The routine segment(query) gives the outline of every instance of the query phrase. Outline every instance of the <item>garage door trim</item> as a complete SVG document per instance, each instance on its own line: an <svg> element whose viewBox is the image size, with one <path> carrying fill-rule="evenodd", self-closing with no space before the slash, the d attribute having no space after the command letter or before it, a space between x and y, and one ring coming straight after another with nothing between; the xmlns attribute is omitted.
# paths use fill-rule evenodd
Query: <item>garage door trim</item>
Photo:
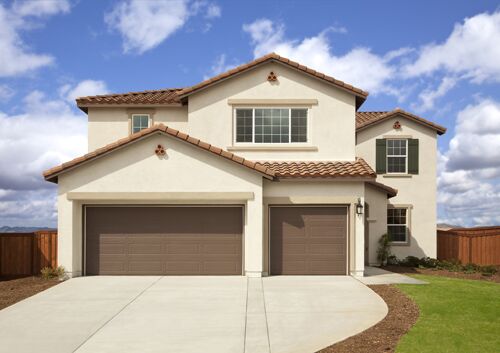
<svg viewBox="0 0 500 353"><path fill-rule="evenodd" d="M271 246L271 208L296 207L304 208L308 207L313 208L346 208L346 260L345 275L348 275L349 271L350 255L349 249L350 243L350 239L349 235L350 231L350 223L349 219L350 215L350 209L348 204L309 204L272 204L268 205L267 216L267 233L268 237L267 241L268 249L267 257L268 269L268 275L272 277L272 267L271 253L272 255Z"/></svg>
<svg viewBox="0 0 500 353"><path fill-rule="evenodd" d="M175 208L183 207L187 207L191 208L196 207L237 207L241 208L242 214L242 237L241 235L242 247L241 260L242 262L241 275L244 275L245 267L245 227L246 211L245 204L117 204L109 203L105 204L82 204L82 239L81 243L82 247L82 276L87 276L86 260L87 252L86 254L87 247L86 220L86 209L89 208L123 207L158 207L162 208L177 207Z"/></svg>

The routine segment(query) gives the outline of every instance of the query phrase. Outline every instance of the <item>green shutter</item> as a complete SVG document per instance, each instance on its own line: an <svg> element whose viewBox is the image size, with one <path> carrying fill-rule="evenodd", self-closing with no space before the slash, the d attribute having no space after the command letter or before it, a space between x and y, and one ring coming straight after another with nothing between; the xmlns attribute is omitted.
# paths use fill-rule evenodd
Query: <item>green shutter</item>
<svg viewBox="0 0 500 353"><path fill-rule="evenodd" d="M379 174L385 174L386 172L386 140L384 139L377 139L376 142L376 173Z"/></svg>
<svg viewBox="0 0 500 353"><path fill-rule="evenodd" d="M418 174L419 172L419 140L417 139L409 139L408 142L408 173L411 174Z"/></svg>

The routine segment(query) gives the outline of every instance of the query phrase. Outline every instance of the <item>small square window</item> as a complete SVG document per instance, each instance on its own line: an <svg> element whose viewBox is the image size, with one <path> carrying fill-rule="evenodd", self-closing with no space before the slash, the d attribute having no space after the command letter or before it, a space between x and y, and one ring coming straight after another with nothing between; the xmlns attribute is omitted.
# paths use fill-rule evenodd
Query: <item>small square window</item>
<svg viewBox="0 0 500 353"><path fill-rule="evenodd" d="M146 114L135 114L133 115L132 116L132 133L136 133L144 129L150 128L149 127L150 116Z"/></svg>

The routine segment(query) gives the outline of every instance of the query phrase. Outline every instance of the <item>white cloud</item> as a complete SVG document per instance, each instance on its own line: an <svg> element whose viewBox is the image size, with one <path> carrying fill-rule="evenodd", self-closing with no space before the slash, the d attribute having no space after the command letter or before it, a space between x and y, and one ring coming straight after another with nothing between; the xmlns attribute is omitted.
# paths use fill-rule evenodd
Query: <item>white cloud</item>
<svg viewBox="0 0 500 353"><path fill-rule="evenodd" d="M411 105L416 112L424 112L433 109L437 99L442 97L454 87L457 83L458 79L451 77L444 77L440 84L436 89L428 88L423 91L419 95L420 103Z"/></svg>
<svg viewBox="0 0 500 353"><path fill-rule="evenodd" d="M492 13L482 13L466 19L460 24L456 24L451 34L443 43L427 45L421 48L417 60L403 67L401 72L408 77L414 77L435 72L442 69L455 74L464 75L477 83L487 80L500 82L500 46L496 45L500 37L500 11Z"/></svg>
<svg viewBox="0 0 500 353"><path fill-rule="evenodd" d="M380 93L397 94L397 90L389 85L389 81L394 78L396 71L392 61L407 53L409 49L403 48L386 54L382 56L372 53L371 48L359 47L355 48L343 55L334 55L327 34L334 29L327 29L315 36L299 40L290 40L285 37L285 26L281 24L275 24L271 20L264 18L243 26L243 30L250 34L254 48L254 56L258 57L273 52L311 67L322 72L366 90L374 94Z"/></svg>
<svg viewBox="0 0 500 353"><path fill-rule="evenodd" d="M220 17L222 11L218 5L204 1L199 1L192 3L188 0L165 0L161 1L149 0L127 0L116 5L110 13L105 16L105 21L110 29L120 32L123 38L123 49L124 53L141 54L156 47L179 30L185 25L189 18L196 15L203 10L205 10L205 18L210 19Z"/></svg>
<svg viewBox="0 0 500 353"><path fill-rule="evenodd" d="M221 9L218 5L214 4L209 4L207 7L206 13L205 17L209 19L217 18L221 16Z"/></svg>
<svg viewBox="0 0 500 353"><path fill-rule="evenodd" d="M227 63L226 54L222 54L217 57L212 65L208 74L209 75L204 75L204 80L208 79L219 74L227 71L239 65L237 62L233 61L233 63L231 64Z"/></svg>
<svg viewBox="0 0 500 353"><path fill-rule="evenodd" d="M5 84L0 84L0 101L7 101L11 99L14 96L15 92L14 90L7 85Z"/></svg>
<svg viewBox="0 0 500 353"><path fill-rule="evenodd" d="M0 168L0 223L7 225L46 225L48 221L51 226L55 225L55 186L43 180L42 171L85 153L87 148L87 122L85 116L72 110L69 104L63 100L50 100L41 91L34 91L24 98L23 112L16 115L10 115L0 111L0 159L4 168Z"/></svg>
<svg viewBox="0 0 500 353"><path fill-rule="evenodd" d="M449 159L447 164L449 170L472 170L488 168L500 168L500 103L489 99L485 99L477 104L468 106L458 114L457 119L455 136L451 139L447 155Z"/></svg>
<svg viewBox="0 0 500 353"><path fill-rule="evenodd" d="M484 99L475 104L467 106L458 114L455 135L450 141L448 150L443 154L439 154L438 175L438 204L442 215L440 219L452 224L471 225L492 225L500 223L500 214L497 209L500 202L500 103L490 99Z"/></svg>
<svg viewBox="0 0 500 353"><path fill-rule="evenodd" d="M89 96L96 95L105 94L109 92L109 90L105 82L100 80L84 80L75 85L67 84L61 87L59 91L61 96L69 102L74 103L75 99L79 97Z"/></svg>
<svg viewBox="0 0 500 353"><path fill-rule="evenodd" d="M183 26L189 17L188 4L188 0L149 1L151 0L128 0L117 5L112 12L105 16L105 20L109 27L119 31L124 39L123 48L125 53L134 53L141 54L157 46Z"/></svg>
<svg viewBox="0 0 500 353"><path fill-rule="evenodd" d="M33 16L38 17L50 15L54 15L60 13L68 13L71 7L68 1L64 0L28 0L24 1L15 1L12 7L12 11L16 14L22 17L27 16Z"/></svg>
<svg viewBox="0 0 500 353"><path fill-rule="evenodd" d="M15 2L9 10L0 3L0 77L4 77L13 76L26 73L51 64L55 61L51 55L33 53L21 38L20 32L35 28L31 18L35 17L39 18L46 17L60 13L65 13L69 11L70 6L66 0L59 1Z"/></svg>

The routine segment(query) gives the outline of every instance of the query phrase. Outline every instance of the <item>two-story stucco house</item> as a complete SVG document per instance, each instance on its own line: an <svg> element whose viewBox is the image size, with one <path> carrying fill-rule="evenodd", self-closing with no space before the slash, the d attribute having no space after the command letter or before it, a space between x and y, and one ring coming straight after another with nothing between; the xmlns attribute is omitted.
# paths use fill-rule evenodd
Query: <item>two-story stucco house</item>
<svg viewBox="0 0 500 353"><path fill-rule="evenodd" d="M243 275L254 276L285 274L332 274L362 276L365 265L376 263L377 242L382 234L389 232L396 256L436 256L436 136L445 133L445 128L399 109L388 112L363 112L357 111L369 95L364 91L275 54L270 54L191 87L77 98L78 107L88 115L88 154L46 171L44 178L58 184L59 261L72 276L107 274Z"/></svg>

